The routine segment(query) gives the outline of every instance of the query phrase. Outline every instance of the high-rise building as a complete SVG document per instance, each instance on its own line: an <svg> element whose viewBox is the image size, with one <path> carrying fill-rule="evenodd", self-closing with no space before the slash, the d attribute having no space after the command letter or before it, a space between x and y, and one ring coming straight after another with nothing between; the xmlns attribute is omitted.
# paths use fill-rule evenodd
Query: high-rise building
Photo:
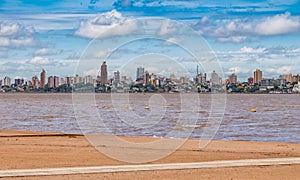
<svg viewBox="0 0 300 180"><path fill-rule="evenodd" d="M127 81L127 77L126 76L122 76L121 79L122 82L126 82Z"/></svg>
<svg viewBox="0 0 300 180"><path fill-rule="evenodd" d="M297 75L293 75L293 82L299 82L300 80L300 75L298 73Z"/></svg>
<svg viewBox="0 0 300 180"><path fill-rule="evenodd" d="M172 82L175 82L176 80L176 75L175 74L171 74L169 78Z"/></svg>
<svg viewBox="0 0 300 180"><path fill-rule="evenodd" d="M59 87L59 77L55 76L54 77L54 85L55 89L57 87Z"/></svg>
<svg viewBox="0 0 300 180"><path fill-rule="evenodd" d="M144 68L142 67L138 67L136 73L136 79L139 79L143 77L144 75Z"/></svg>
<svg viewBox="0 0 300 180"><path fill-rule="evenodd" d="M84 78L80 76L77 74L76 75L74 78L74 83L76 84L83 83L84 82Z"/></svg>
<svg viewBox="0 0 300 180"><path fill-rule="evenodd" d="M237 75L234 73L228 76L229 82L231 84L236 84L237 82Z"/></svg>
<svg viewBox="0 0 300 180"><path fill-rule="evenodd" d="M56 76L52 77L54 76L49 76L48 79L48 87L51 88L55 88L59 86L59 77Z"/></svg>
<svg viewBox="0 0 300 180"><path fill-rule="evenodd" d="M120 82L120 73L121 72L117 71L115 72L114 73L114 81L119 82Z"/></svg>
<svg viewBox="0 0 300 180"><path fill-rule="evenodd" d="M48 79L48 87L50 88L54 88L54 77L53 76L49 76Z"/></svg>
<svg viewBox="0 0 300 180"><path fill-rule="evenodd" d="M254 72L254 83L258 83L257 84L261 82L262 78L262 71L258 69L257 68Z"/></svg>
<svg viewBox="0 0 300 180"><path fill-rule="evenodd" d="M148 71L146 71L144 77L143 83L146 85L148 85L150 82L150 75Z"/></svg>
<svg viewBox="0 0 300 180"><path fill-rule="evenodd" d="M102 84L106 84L108 79L107 67L106 62L107 61L104 61L101 66L101 82Z"/></svg>
<svg viewBox="0 0 300 180"><path fill-rule="evenodd" d="M206 73L200 73L199 75L198 73L195 79L195 83L198 84L202 84L206 83L206 75L207 77Z"/></svg>
<svg viewBox="0 0 300 180"><path fill-rule="evenodd" d="M45 86L45 82L46 84L45 80L46 82L46 73L44 69L43 69L40 75L40 87L42 90Z"/></svg>
<svg viewBox="0 0 300 180"><path fill-rule="evenodd" d="M84 79L84 84L93 84L93 79L91 75L87 75L89 76L85 76Z"/></svg>
<svg viewBox="0 0 300 180"><path fill-rule="evenodd" d="M36 76L32 77L32 85L34 89L38 89L40 83L38 78L39 77Z"/></svg>
<svg viewBox="0 0 300 180"><path fill-rule="evenodd" d="M5 76L2 83L3 86L11 86L11 78L7 76Z"/></svg>
<svg viewBox="0 0 300 180"><path fill-rule="evenodd" d="M248 83L249 85L253 85L254 83L254 78L253 77L249 77L248 79Z"/></svg>
<svg viewBox="0 0 300 180"><path fill-rule="evenodd" d="M15 85L18 86L22 86L24 83L24 79L22 78L16 78L15 81Z"/></svg>
<svg viewBox="0 0 300 180"><path fill-rule="evenodd" d="M59 83L60 81L59 85L65 85L66 83L64 78L60 78L60 79Z"/></svg>
<svg viewBox="0 0 300 180"><path fill-rule="evenodd" d="M214 70L211 74L211 78L210 82L213 84L222 84L222 78L220 77L219 76Z"/></svg>
<svg viewBox="0 0 300 180"><path fill-rule="evenodd" d="M68 76L66 77L65 78L65 83L67 86L71 86L71 80L72 78Z"/></svg>
<svg viewBox="0 0 300 180"><path fill-rule="evenodd" d="M289 74L284 74L279 76L279 78L287 80L285 81L287 82L291 82L289 83L293 82L293 77L291 73Z"/></svg>
<svg viewBox="0 0 300 180"><path fill-rule="evenodd" d="M189 79L187 78L189 77L183 76L181 77L180 78L180 84L187 84Z"/></svg>

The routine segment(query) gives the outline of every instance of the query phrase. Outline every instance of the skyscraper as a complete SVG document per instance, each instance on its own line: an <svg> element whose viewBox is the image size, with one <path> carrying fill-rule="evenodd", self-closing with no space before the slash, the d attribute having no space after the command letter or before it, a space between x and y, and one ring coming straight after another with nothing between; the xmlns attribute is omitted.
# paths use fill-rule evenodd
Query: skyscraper
<svg viewBox="0 0 300 180"><path fill-rule="evenodd" d="M289 74L283 74L278 77L286 80L286 81L291 83L292 81L293 83L293 76L290 72Z"/></svg>
<svg viewBox="0 0 300 180"><path fill-rule="evenodd" d="M43 69L40 75L40 80L41 78L40 82L41 84L40 83L40 87L42 90L45 86L46 77L46 73L44 69Z"/></svg>
<svg viewBox="0 0 300 180"><path fill-rule="evenodd" d="M233 74L229 75L228 80L229 78L229 83L232 84L236 84L237 82L237 76L234 72Z"/></svg>
<svg viewBox="0 0 300 180"><path fill-rule="evenodd" d="M148 71L146 71L144 76L144 80L143 81L145 85L148 85L150 82L150 75Z"/></svg>
<svg viewBox="0 0 300 180"><path fill-rule="evenodd" d="M121 72L117 71L115 72L114 73L114 79L116 82L120 82L120 73Z"/></svg>
<svg viewBox="0 0 300 180"><path fill-rule="evenodd" d="M7 76L5 76L3 80L2 85L7 86L11 86L11 78Z"/></svg>
<svg viewBox="0 0 300 180"><path fill-rule="evenodd" d="M54 77L54 85L55 89L57 87L59 87L59 77L55 76Z"/></svg>
<svg viewBox="0 0 300 180"><path fill-rule="evenodd" d="M222 82L221 76L220 78L219 76L214 70L211 74L211 78L210 82L213 84L221 84Z"/></svg>
<svg viewBox="0 0 300 180"><path fill-rule="evenodd" d="M249 77L248 79L248 83L249 85L253 85L254 81L254 78L253 77Z"/></svg>
<svg viewBox="0 0 300 180"><path fill-rule="evenodd" d="M39 83L39 80L37 76L33 76L32 79L32 85L34 89L38 89L39 85L40 81Z"/></svg>
<svg viewBox="0 0 300 180"><path fill-rule="evenodd" d="M142 67L138 67L136 73L136 79L142 78L144 74L144 68Z"/></svg>
<svg viewBox="0 0 300 180"><path fill-rule="evenodd" d="M54 88L55 84L54 86L54 77L53 76L49 76L48 79L48 87L50 88Z"/></svg>
<svg viewBox="0 0 300 180"><path fill-rule="evenodd" d="M200 83L198 84L202 84L206 83L206 75L207 77L206 73L200 73L199 75L198 73L195 79L195 83L197 84Z"/></svg>
<svg viewBox="0 0 300 180"><path fill-rule="evenodd" d="M101 82L102 84L106 84L107 82L107 68L106 61L104 61L101 66Z"/></svg>
<svg viewBox="0 0 300 180"><path fill-rule="evenodd" d="M262 71L258 69L257 68L254 72L254 83L260 83L262 79Z"/></svg>

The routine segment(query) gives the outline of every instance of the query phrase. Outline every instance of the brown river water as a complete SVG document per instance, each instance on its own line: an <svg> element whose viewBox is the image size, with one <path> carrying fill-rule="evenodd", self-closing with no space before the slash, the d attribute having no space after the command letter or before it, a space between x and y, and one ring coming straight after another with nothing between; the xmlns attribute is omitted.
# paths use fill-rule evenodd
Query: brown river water
<svg viewBox="0 0 300 180"><path fill-rule="evenodd" d="M0 129L24 130L54 132L73 133L79 134L88 133L104 134L108 130L115 135L138 136L163 137L177 138L187 137L195 139L199 139L204 131L204 127L212 126L209 122L210 111L216 107L212 107L212 97L208 94L191 94L187 97L183 97L179 94L129 94L128 101L120 100L121 98L112 94L92 94L95 98L94 104L82 103L80 107L82 111L75 113L72 97L72 94L33 94L11 93L0 95ZM226 94L226 102L225 110L219 113L223 117L221 121L214 124L217 129L214 139L225 140L271 141L300 143L300 94ZM192 102L199 99L199 106ZM190 134L186 134L187 130L192 130ZM256 112L251 112L252 108L256 109Z"/></svg>

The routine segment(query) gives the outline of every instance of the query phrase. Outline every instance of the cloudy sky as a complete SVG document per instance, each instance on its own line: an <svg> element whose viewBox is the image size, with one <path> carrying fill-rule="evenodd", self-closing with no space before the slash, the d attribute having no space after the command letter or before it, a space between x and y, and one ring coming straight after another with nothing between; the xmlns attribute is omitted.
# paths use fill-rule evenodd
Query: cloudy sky
<svg viewBox="0 0 300 180"><path fill-rule="evenodd" d="M227 1L191 0L187 1L181 0L115 0L41 0L37 1L29 0L0 0L0 79L7 75L13 78L19 76L29 79L34 75L38 75L43 67L47 71L47 75L56 75L62 77L76 73L76 67L82 58L99 60L85 63L92 64L94 69L85 69L84 74L96 74L102 60L108 57L107 61L110 74L116 70L124 68L124 62L133 59L137 62L150 61L154 56L148 55L141 59L143 53L149 54L153 53L160 54L155 56L157 63L150 63L149 71L157 73L171 72L167 69L155 69L152 64L159 64L166 67L174 61L181 63L192 74L196 72L196 63L185 57L186 53L180 53L178 47L169 44L184 42L175 33L181 26L170 27L167 23L157 25L160 29L156 35L163 38L166 31L174 35L154 41L133 42L122 46L116 50L116 37L127 36L142 28L143 24L134 21L139 18L150 18L169 19L186 25L185 30L189 28L203 38L214 53L218 60L226 77L231 73L235 72L240 80L245 80L253 74L253 70L260 68L263 72L264 77L277 77L281 74L290 73L300 73L300 1L292 0L281 1L277 0L233 0ZM195 47L201 47L198 41L191 41ZM104 42L98 47L94 40ZM166 58L171 53L173 60ZM144 65L141 63L131 63L131 69L134 64ZM161 64L157 59L161 58ZM94 51L89 51L92 47ZM95 54L85 54L91 52Z"/></svg>

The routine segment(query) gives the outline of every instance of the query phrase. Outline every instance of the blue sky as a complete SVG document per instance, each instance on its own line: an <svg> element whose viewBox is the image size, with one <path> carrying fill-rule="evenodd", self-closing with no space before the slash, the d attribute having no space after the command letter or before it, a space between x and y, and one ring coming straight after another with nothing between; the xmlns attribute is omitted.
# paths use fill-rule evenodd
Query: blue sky
<svg viewBox="0 0 300 180"><path fill-rule="evenodd" d="M263 70L264 77L277 77L281 74L291 73L295 74L300 72L300 2L295 0L280 1L276 0L264 1L248 0L215 1L203 0L205 1L161 0L154 1L146 0L84 0L80 1L72 0L41 0L37 1L27 0L0 0L0 79L7 75L13 78L18 76L30 79L34 75L38 75L42 68L46 69L48 75L56 75L62 77L73 74L80 57L95 37L112 38L117 35L131 33L134 25L125 23L136 18L165 18L180 22L191 28L205 39L217 56L225 75L235 72L240 80L246 80L257 67ZM120 50L114 61L108 62L110 74L124 65L126 58L131 57L136 53L140 54L143 50L144 43L136 43ZM195 73L196 64L181 55L173 53L174 57L188 68L191 73ZM101 46L94 58L102 59L113 51ZM97 74L98 65L94 65L94 69L83 73ZM147 43L154 45L146 52L156 51L155 47L160 46L154 42ZM171 51L175 52L176 48L163 48L161 54ZM159 69L148 67L156 73L166 72ZM117 31L114 27L125 22ZM180 42L180 39L172 38L176 42Z"/></svg>

